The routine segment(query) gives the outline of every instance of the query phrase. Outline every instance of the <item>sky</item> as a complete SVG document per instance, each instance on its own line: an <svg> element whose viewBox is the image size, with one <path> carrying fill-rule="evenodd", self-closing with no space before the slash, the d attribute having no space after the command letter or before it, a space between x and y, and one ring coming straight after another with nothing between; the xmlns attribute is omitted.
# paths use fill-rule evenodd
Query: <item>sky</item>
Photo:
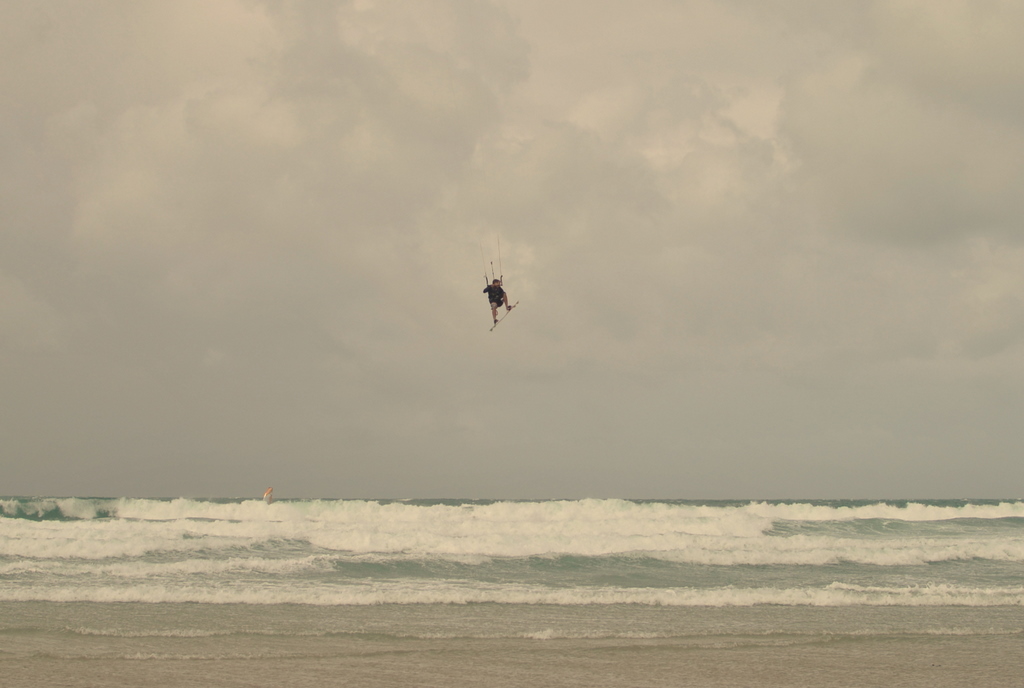
<svg viewBox="0 0 1024 688"><path fill-rule="evenodd" d="M814 0L89 0L0 3L0 495L258 497L271 485L279 498L1024 498L1024 41L1024 3L1006 0L900 0L824 3ZM518 307L493 332L484 286L494 273Z"/></svg>

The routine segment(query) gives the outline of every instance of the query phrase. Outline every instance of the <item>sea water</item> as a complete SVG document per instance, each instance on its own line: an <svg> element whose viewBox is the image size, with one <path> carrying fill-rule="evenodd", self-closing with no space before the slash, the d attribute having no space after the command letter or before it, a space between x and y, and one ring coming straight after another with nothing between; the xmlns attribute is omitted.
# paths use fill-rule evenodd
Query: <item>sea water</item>
<svg viewBox="0 0 1024 688"><path fill-rule="evenodd" d="M1024 500L884 501L660 501L294 500L182 499L0 498L0 675L15 685L129 686L224 685L460 685L629 686L819 685L1024 686Z"/></svg>

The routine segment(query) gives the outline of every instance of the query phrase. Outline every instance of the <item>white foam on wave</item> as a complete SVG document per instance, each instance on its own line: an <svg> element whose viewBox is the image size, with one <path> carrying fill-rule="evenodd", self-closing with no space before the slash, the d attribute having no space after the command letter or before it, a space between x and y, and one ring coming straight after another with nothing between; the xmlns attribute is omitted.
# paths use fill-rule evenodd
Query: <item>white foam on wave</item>
<svg viewBox="0 0 1024 688"><path fill-rule="evenodd" d="M861 586L839 583L813 588L646 588L597 587L556 588L524 584L494 584L458 581L380 581L366 584L332 585L291 584L286 586L242 585L205 587L200 585L182 586L145 585L32 587L0 589L0 601L97 602L170 603L345 606L447 604L578 605L637 605L683 607L728 607L765 605L833 607L838 606L1024 606L1024 585L983 588L941 584L899 587Z"/></svg>
<svg viewBox="0 0 1024 688"><path fill-rule="evenodd" d="M823 536L795 536L791 537L768 537L732 542L697 540L688 548L672 551L643 553L651 558L678 563L725 566L744 565L758 566L771 565L819 566L846 563L866 564L880 566L917 566L940 562L979 559L994 561L1024 562L1024 538L992 537L897 538L875 539L840 538Z"/></svg>
<svg viewBox="0 0 1024 688"><path fill-rule="evenodd" d="M89 519L96 518L99 514L97 505L110 500L99 500L76 498L39 498L34 500L6 499L0 500L0 514L10 517L25 516L36 518L42 518L51 513L59 512L67 518L78 519Z"/></svg>
<svg viewBox="0 0 1024 688"><path fill-rule="evenodd" d="M996 504L966 504L955 506L947 506L917 503L912 502L902 506L880 503L852 506L836 506L801 503L781 503L755 502L741 508L775 521L803 521L818 522L825 521L882 520L916 522L925 522L964 519L987 519L1024 518L1024 501L1008 501Z"/></svg>
<svg viewBox="0 0 1024 688"><path fill-rule="evenodd" d="M616 499L557 500L534 502L497 502L486 504L443 505L420 505L403 502L381 502L361 500L311 500L277 501L269 505L257 499L235 502L219 502L181 498L170 500L123 498L118 499L45 498L34 500L0 500L0 511L12 516L20 509L29 514L42 514L56 509L70 519L90 519L109 514L122 519L157 520L201 519L235 521L310 521L326 523L357 523L366 521L444 525L450 526L471 521L499 523L619 522L668 520L683 523L693 534L734 534L761 527L764 521L842 521L876 519L915 522L971 518L976 519L1024 518L1024 501L979 504L941 505L910 502L904 505L878 503L844 506L795 502L753 502L735 506L686 504L667 502L638 502Z"/></svg>
<svg viewBox="0 0 1024 688"><path fill-rule="evenodd" d="M453 561L487 563L491 558L570 555L590 557L639 553L672 561L705 564L824 564L846 561L884 565L908 565L973 558L1024 562L1024 534L964 532L941 537L914 537L910 534L866 532L862 537L851 537L850 531L782 536L773 528L781 521L843 522L856 519L946 520L956 518L1009 518L1024 514L1024 503L953 506L909 505L905 508L881 504L853 507L757 503L738 506L708 506L604 500L513 502L460 506L318 500L267 504L259 500L228 504L182 499L167 501L136 499L106 500L68 500L61 508L81 514L91 512L114 513L117 517L66 521L5 519L0 523L0 556L40 559L95 559L137 557L161 553L230 555L234 552L275 550L298 546L306 554L326 551L355 555L390 554L414 558L446 557Z"/></svg>
<svg viewBox="0 0 1024 688"><path fill-rule="evenodd" d="M249 547L253 542L255 534L251 528L224 522L159 522L107 519L98 521L34 521L16 520L0 523L0 556L10 556L34 558L64 558L97 559L113 557L137 557L153 552L177 552L190 553L212 548L218 550Z"/></svg>
<svg viewBox="0 0 1024 688"><path fill-rule="evenodd" d="M1024 516L1024 501L1009 501L997 504L965 504L956 506L910 503L902 506L880 503L851 506L838 506L795 502L787 503L754 502L734 506L649 502L642 503L616 499L593 499L532 502L500 502L478 505L421 505L398 502L383 503L363 500L313 500L279 501L269 505L260 500L221 502L181 498L170 500L136 499L39 498L32 500L0 500L0 512L11 517L21 512L38 517L57 510L68 519L92 519L109 516L122 519L169 521L184 519L239 521L301 520L328 523L356 523L368 520L440 525L462 523L468 519L491 522L592 522L633 520L654 521L666 519L685 522L691 533L715 534L736 533L736 528L759 527L763 521L842 521L864 519L881 519L911 521L934 521L967 518L990 519Z"/></svg>
<svg viewBox="0 0 1024 688"><path fill-rule="evenodd" d="M29 575L71 578L83 576L104 576L117 579L180 578L197 575L211 577L220 576L225 580L233 576L248 574L271 576L287 576L319 571L330 571L336 558L322 555L310 555L295 558L232 557L223 559L191 558L158 562L135 559L110 562L87 559L55 559L29 562L19 561L0 564L0 575L17 576Z"/></svg>

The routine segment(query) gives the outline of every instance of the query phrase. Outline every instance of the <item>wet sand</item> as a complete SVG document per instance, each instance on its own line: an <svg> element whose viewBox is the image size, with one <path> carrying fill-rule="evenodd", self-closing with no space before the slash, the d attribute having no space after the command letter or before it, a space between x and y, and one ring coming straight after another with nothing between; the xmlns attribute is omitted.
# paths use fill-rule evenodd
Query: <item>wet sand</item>
<svg viewBox="0 0 1024 688"><path fill-rule="evenodd" d="M294 656L293 650L254 641L251 658L195 658L146 655L69 658L0 656L0 667L5 685L117 688L284 686L301 688L331 686L450 688L461 686L512 687L708 687L837 687L893 686L931 688L1024 688L1024 637L1016 634L960 637L917 636L850 638L789 643L751 641L745 645L697 647L665 640L417 640L376 642L324 639L308 644L302 656ZM217 640L208 640L211 653L216 649Z"/></svg>

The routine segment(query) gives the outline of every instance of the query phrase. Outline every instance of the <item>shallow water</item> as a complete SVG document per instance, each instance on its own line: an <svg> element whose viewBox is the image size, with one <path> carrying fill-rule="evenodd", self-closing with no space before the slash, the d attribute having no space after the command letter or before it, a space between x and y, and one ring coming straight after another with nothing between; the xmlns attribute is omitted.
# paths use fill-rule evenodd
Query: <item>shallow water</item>
<svg viewBox="0 0 1024 688"><path fill-rule="evenodd" d="M554 605L389 605L357 607L31 602L0 604L0 672L11 685L146 686L325 685L400 686L465 685L530 686L774 686L1024 686L1024 615L1018 607L789 607L781 606L681 608L632 605L565 607Z"/></svg>

